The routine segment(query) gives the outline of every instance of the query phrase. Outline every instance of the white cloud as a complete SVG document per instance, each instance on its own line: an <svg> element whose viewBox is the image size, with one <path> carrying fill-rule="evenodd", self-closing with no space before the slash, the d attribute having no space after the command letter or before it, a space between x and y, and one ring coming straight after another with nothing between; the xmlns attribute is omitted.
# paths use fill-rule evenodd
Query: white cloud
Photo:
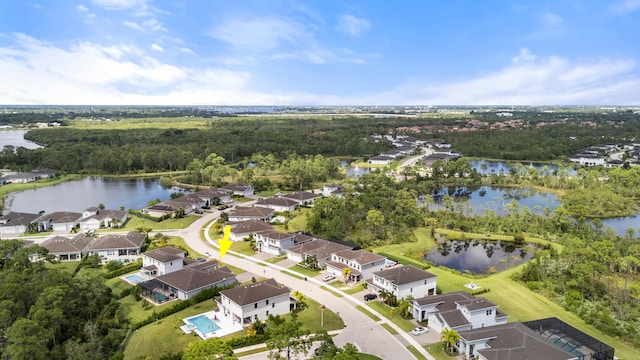
<svg viewBox="0 0 640 360"><path fill-rule="evenodd" d="M87 7L81 4L76 6L76 9L81 12L87 13L90 10Z"/></svg>
<svg viewBox="0 0 640 360"><path fill-rule="evenodd" d="M625 14L629 13L634 12L640 8L640 0L620 0L611 5L609 9L613 12L617 14Z"/></svg>
<svg viewBox="0 0 640 360"><path fill-rule="evenodd" d="M159 21L155 18L151 18L143 22L145 27L154 31L160 31L165 32L169 30L164 26L164 24Z"/></svg>
<svg viewBox="0 0 640 360"><path fill-rule="evenodd" d="M563 18L558 15L554 13L548 12L547 12L542 16L543 21L545 24L554 26L559 25L563 23Z"/></svg>
<svg viewBox="0 0 640 360"><path fill-rule="evenodd" d="M85 21L89 21L95 18L95 14L89 11L89 9L85 6L81 4L76 6L76 10L83 14Z"/></svg>
<svg viewBox="0 0 640 360"><path fill-rule="evenodd" d="M129 21L125 21L124 23L123 21L123 25L130 28L135 30L142 31L143 29L138 23Z"/></svg>
<svg viewBox="0 0 640 360"><path fill-rule="evenodd" d="M277 48L283 43L295 44L312 37L302 24L288 18L272 17L263 17L247 18L239 17L228 20L213 29L210 34L212 37L227 43L237 48L261 52L273 50Z"/></svg>
<svg viewBox="0 0 640 360"><path fill-rule="evenodd" d="M93 4L109 9L117 10L132 9L130 8L145 7L147 4L148 0L90 0Z"/></svg>
<svg viewBox="0 0 640 360"><path fill-rule="evenodd" d="M191 49L184 47L183 47L178 50L184 53L190 54L194 54L194 53Z"/></svg>
<svg viewBox="0 0 640 360"><path fill-rule="evenodd" d="M366 19L358 18L352 15L346 14L340 16L337 27L339 31L351 36L358 36L364 33L369 30L370 26L370 22Z"/></svg>
<svg viewBox="0 0 640 360"><path fill-rule="evenodd" d="M531 61L534 61L536 57L527 48L524 48L520 50L520 54L511 60L515 63Z"/></svg>
<svg viewBox="0 0 640 360"><path fill-rule="evenodd" d="M164 52L165 51L164 48L159 45L154 43L150 47L152 50L160 52Z"/></svg>

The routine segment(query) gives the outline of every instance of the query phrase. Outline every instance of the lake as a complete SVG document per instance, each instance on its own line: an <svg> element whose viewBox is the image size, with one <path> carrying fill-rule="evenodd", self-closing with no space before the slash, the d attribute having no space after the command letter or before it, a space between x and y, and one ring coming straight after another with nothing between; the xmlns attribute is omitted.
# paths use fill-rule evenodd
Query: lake
<svg viewBox="0 0 640 360"><path fill-rule="evenodd" d="M102 204L108 209L120 209L121 205L128 209L139 209L145 207L150 200L159 199L164 201L170 198L170 194L176 190L161 186L158 178L132 179L109 179L98 177L88 177L81 180L62 183L47 187L33 189L10 194L6 196L4 213L11 211L30 213L62 211L80 212L89 207L96 206Z"/></svg>
<svg viewBox="0 0 640 360"><path fill-rule="evenodd" d="M346 168L346 175L344 175L348 178L356 178L366 174L370 174L371 170L370 168L361 168L357 166L354 167L350 166L350 162L346 160L341 160L340 163L340 167Z"/></svg>
<svg viewBox="0 0 640 360"><path fill-rule="evenodd" d="M509 168L517 163L510 163L501 161L487 160L470 160L469 163L479 173L483 175L499 174L509 174ZM538 172L542 172L546 166L548 170L555 174L561 167L555 164L535 163L532 162L526 163L521 163L522 165L536 169ZM576 174L576 170L568 166L564 168L569 176L572 176Z"/></svg>
<svg viewBox="0 0 640 360"><path fill-rule="evenodd" d="M506 242L483 240L453 240L439 245L435 248L425 253L424 259L438 266L443 266L457 270L463 273L480 274L486 274L507 269L530 260L535 252L535 247L528 245L520 247L511 242Z"/></svg>
<svg viewBox="0 0 640 360"><path fill-rule="evenodd" d="M0 132L0 150L4 149L5 146L10 145L16 147L23 147L29 149L35 149L43 147L34 142L24 139L24 134L28 131L24 130L4 130Z"/></svg>

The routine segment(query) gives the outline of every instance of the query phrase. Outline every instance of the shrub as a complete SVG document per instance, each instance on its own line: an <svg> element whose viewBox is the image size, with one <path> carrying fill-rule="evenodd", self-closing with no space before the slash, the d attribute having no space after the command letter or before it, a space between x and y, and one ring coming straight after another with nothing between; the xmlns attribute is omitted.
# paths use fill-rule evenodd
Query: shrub
<svg viewBox="0 0 640 360"><path fill-rule="evenodd" d="M105 278L109 279L140 269L142 266L142 262L140 261L130 265L124 266L116 270L108 272L105 276Z"/></svg>
<svg viewBox="0 0 640 360"><path fill-rule="evenodd" d="M111 260L113 261L109 261L106 266L106 269L111 272L119 269L123 267L122 263L116 260Z"/></svg>

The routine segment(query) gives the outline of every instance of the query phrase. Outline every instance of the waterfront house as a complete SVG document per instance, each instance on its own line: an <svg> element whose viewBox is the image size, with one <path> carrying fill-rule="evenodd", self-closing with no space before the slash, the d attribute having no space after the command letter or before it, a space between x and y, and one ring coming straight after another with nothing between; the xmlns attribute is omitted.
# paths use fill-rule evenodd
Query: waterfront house
<svg viewBox="0 0 640 360"><path fill-rule="evenodd" d="M138 231L131 231L125 235L116 234L101 236L91 247L89 251L90 254L98 254L103 261L107 261L119 259L128 259L140 257L142 247L147 236L146 234Z"/></svg>
<svg viewBox="0 0 640 360"><path fill-rule="evenodd" d="M38 214L35 214L16 212L10 212L0 218L0 236L9 235L17 235L26 232L29 225L42 215Z"/></svg>
<svg viewBox="0 0 640 360"><path fill-rule="evenodd" d="M54 256L58 261L77 261L81 260L83 256L87 254L91 245L95 241L94 237L84 233L80 233L71 238L60 236L55 236L44 241L41 245L43 247L47 250L49 254Z"/></svg>
<svg viewBox="0 0 640 360"><path fill-rule="evenodd" d="M385 270L374 272L372 278L367 280L368 285L374 290L380 292L384 291L395 296L398 299L404 298L410 295L414 298L419 298L436 294L436 275L409 265L391 267Z"/></svg>

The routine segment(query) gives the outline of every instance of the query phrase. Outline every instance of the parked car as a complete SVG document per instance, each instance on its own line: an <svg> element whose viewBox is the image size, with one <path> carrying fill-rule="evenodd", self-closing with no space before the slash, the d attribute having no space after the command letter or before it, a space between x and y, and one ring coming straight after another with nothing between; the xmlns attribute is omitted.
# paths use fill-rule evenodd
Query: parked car
<svg viewBox="0 0 640 360"><path fill-rule="evenodd" d="M328 275L327 275L323 277L323 281L327 282L332 280L335 279L335 275L331 274L330 274Z"/></svg>
<svg viewBox="0 0 640 360"><path fill-rule="evenodd" d="M372 293L368 294L365 294L364 296L364 300L367 301L374 300L378 297L377 296L376 294L371 294Z"/></svg>
<svg viewBox="0 0 640 360"><path fill-rule="evenodd" d="M411 332L412 334L416 336L424 334L428 332L428 329L425 327L415 327Z"/></svg>
<svg viewBox="0 0 640 360"><path fill-rule="evenodd" d="M226 209L229 207L226 205L222 205L217 208L217 209L221 211Z"/></svg>

